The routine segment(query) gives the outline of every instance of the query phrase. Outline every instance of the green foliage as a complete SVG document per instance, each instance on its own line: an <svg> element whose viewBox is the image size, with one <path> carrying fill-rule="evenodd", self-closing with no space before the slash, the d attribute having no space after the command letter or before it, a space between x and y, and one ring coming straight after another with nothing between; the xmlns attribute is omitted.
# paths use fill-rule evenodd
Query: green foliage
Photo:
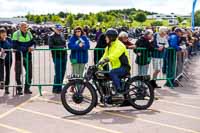
<svg viewBox="0 0 200 133"><path fill-rule="evenodd" d="M112 27L127 26L131 26L134 19L135 14L139 11L134 8L130 9L116 10L113 10L105 12L100 12L96 14L92 13L88 14L84 14L80 13L76 15L68 13L63 12L59 12L58 14L37 15L33 15L29 13L25 17L29 20L27 21L32 21L38 24L49 21L56 23L61 23L68 27L72 28L78 25L82 26L87 25L88 25L91 27L97 27L95 26L102 27ZM142 12L146 14L152 14L149 12L140 10L140 12ZM65 20L64 21L60 18L65 18Z"/></svg>
<svg viewBox="0 0 200 133"><path fill-rule="evenodd" d="M73 14L69 14L67 17L66 22L66 26L68 27L72 27L72 26L74 22L74 18Z"/></svg>
<svg viewBox="0 0 200 133"><path fill-rule="evenodd" d="M200 10L198 10L197 12L196 10L195 17L195 26L200 26Z"/></svg>
<svg viewBox="0 0 200 133"><path fill-rule="evenodd" d="M103 13L100 13L96 14L96 15L98 23L99 22L103 22L104 18L105 15Z"/></svg>
<svg viewBox="0 0 200 133"><path fill-rule="evenodd" d="M177 17L178 22L181 23L182 23L184 19L180 17Z"/></svg>
<svg viewBox="0 0 200 133"><path fill-rule="evenodd" d="M36 16L34 19L34 20L36 24L40 24L42 21L41 16Z"/></svg>
<svg viewBox="0 0 200 133"><path fill-rule="evenodd" d="M60 23L61 22L61 18L59 16L55 15L53 15L51 21L56 23Z"/></svg>
<svg viewBox="0 0 200 133"><path fill-rule="evenodd" d="M155 21L150 24L153 26L163 26L163 22L161 21Z"/></svg>
<svg viewBox="0 0 200 133"><path fill-rule="evenodd" d="M38 24L50 21L50 22L59 23L63 24L63 25L68 27L73 28L76 26L83 26L87 25L91 27L93 27L104 28L125 26L130 27L148 26L154 25L159 26L161 25L168 26L168 21L166 20L161 21L163 22L158 22L155 20L147 20L146 15L151 15L155 13L141 10L137 10L134 8L131 9L116 10L112 10L104 12L84 14L83 13L73 14L65 12L60 12L57 14L36 15L33 15L30 13L27 14L26 17L29 21L32 21ZM199 13L196 13L197 18ZM188 23L190 22L189 20Z"/></svg>
<svg viewBox="0 0 200 133"><path fill-rule="evenodd" d="M145 13L143 12L138 12L135 17L134 19L138 22L142 23L146 21L147 18Z"/></svg>
<svg viewBox="0 0 200 133"><path fill-rule="evenodd" d="M61 18L65 18L67 14L62 11L58 13L58 16Z"/></svg>

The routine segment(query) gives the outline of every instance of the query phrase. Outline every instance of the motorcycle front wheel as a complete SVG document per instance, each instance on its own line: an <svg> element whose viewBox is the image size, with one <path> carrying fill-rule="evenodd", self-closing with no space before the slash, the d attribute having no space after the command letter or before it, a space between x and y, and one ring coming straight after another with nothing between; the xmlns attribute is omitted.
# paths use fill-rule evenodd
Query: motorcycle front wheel
<svg viewBox="0 0 200 133"><path fill-rule="evenodd" d="M97 95L95 89L89 84L85 83L81 80L77 80L75 81L70 82L66 85L65 85L61 93L61 100L64 107L67 111L75 115L84 115L92 111L92 109L96 106L97 102Z"/></svg>

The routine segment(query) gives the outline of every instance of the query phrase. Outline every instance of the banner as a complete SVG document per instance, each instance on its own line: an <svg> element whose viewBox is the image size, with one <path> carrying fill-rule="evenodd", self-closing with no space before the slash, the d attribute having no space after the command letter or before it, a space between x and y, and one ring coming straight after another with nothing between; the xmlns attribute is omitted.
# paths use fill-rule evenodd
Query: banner
<svg viewBox="0 0 200 133"><path fill-rule="evenodd" d="M197 1L198 0L194 0L193 2L192 13L192 20L191 18L192 22L191 20L192 24L192 30L196 29L195 28L195 9Z"/></svg>

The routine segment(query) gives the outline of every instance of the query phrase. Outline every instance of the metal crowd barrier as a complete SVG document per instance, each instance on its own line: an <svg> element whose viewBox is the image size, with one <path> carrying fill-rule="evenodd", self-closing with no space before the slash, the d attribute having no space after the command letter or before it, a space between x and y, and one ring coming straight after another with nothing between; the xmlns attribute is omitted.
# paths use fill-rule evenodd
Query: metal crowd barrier
<svg viewBox="0 0 200 133"><path fill-rule="evenodd" d="M189 67L189 66L191 63L191 59L189 57L189 49L186 49L183 53L183 51L181 52L177 52L177 57L176 76L175 81L182 87L184 86L181 83L181 78L183 78L187 81L191 80L190 79L189 73L187 71ZM199 57L200 53L199 44L200 42L192 44L195 45L191 47L192 49L191 54L196 55L198 55Z"/></svg>
<svg viewBox="0 0 200 133"><path fill-rule="evenodd" d="M70 57L71 51L70 49L35 49L32 53L32 61L33 65L32 70L33 76L32 81L28 81L28 85L35 86L39 88L40 95L42 95L42 87L47 87L60 86L64 86L67 82L67 80L66 80L69 75L73 75L72 72L74 65L72 65L72 61L70 61ZM161 71L155 80L165 80L169 82L172 88L173 86L170 80L175 79L176 65L176 52L173 48L168 48L164 53L164 57L160 59L163 61L158 61L157 65L153 60L152 55L152 54L156 55L157 54L156 50L152 51L147 50L143 48L138 48L135 50L128 50L129 52L131 68L131 76L135 76L139 74L147 74L152 76L154 71L153 66L157 66L162 69ZM66 56L67 60L66 64L65 76L64 81L57 84L54 83L55 72L55 68L54 64L57 60L61 59L62 60L65 58L63 54L63 52L67 52ZM88 66L90 66L99 61L104 52L104 49L99 48L97 49L89 49L88 52L88 61L89 62L84 65L83 65L86 70ZM57 71L61 71L59 72L62 73L63 68L65 65L60 65ZM138 53L140 53L142 57L138 58L137 59ZM85 55L76 55L80 57L80 58L84 56ZM53 55L52 56L52 52L53 52L58 54ZM80 64L80 68L76 68L81 70L81 66ZM29 77L29 73L25 76ZM62 79L61 73L60 75L60 79ZM108 64L108 66L106 69L110 68ZM59 55L62 58L58 58ZM27 62L29 62L28 61L28 57L26 61ZM140 64L139 66L138 64L138 60ZM29 67L27 63L27 68ZM166 68L162 68L164 67L164 64ZM83 76L82 74L78 76ZM165 69L165 73L164 71L163 69ZM149 63L146 65L144 64ZM158 66L161 65L163 66Z"/></svg>

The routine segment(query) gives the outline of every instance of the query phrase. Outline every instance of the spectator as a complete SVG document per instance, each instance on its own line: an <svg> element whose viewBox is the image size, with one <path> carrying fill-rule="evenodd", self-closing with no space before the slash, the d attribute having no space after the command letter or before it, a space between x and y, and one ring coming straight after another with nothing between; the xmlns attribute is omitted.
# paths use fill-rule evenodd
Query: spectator
<svg viewBox="0 0 200 133"><path fill-rule="evenodd" d="M165 75L167 73L168 59L167 60L168 56L168 51L170 50L166 50L164 56L163 68L162 69L162 70ZM176 31L174 30L178 27L175 26L173 27L172 28L168 30L168 44L169 42L169 35L170 35Z"/></svg>
<svg viewBox="0 0 200 133"><path fill-rule="evenodd" d="M101 34L97 42L97 44L95 48L96 49L97 48L101 48L105 49L107 45L106 46L105 34ZM95 50L94 53L94 63L97 64L103 55L104 51L105 50Z"/></svg>
<svg viewBox="0 0 200 133"><path fill-rule="evenodd" d="M160 27L159 29L159 33L156 33L154 36L154 50L152 54L153 60L152 58L153 63L153 67L154 71L153 76L153 80L151 81L151 85L152 84L154 88L162 88L160 87L156 84L156 80L158 75L162 69L163 65L163 60L165 52L165 49L169 47L167 36L167 31L168 31L167 27Z"/></svg>
<svg viewBox="0 0 200 133"><path fill-rule="evenodd" d="M90 28L87 24L86 27L85 25L83 31L84 35L88 37L89 36Z"/></svg>
<svg viewBox="0 0 200 133"><path fill-rule="evenodd" d="M70 59L72 64L73 71L73 75L78 75L82 77L83 76L82 73L83 75L85 65L88 61L88 49L90 48L89 39L85 36L81 27L76 27L74 30L74 35L70 38L68 46L71 51Z"/></svg>
<svg viewBox="0 0 200 133"><path fill-rule="evenodd" d="M193 39L194 41L193 46L193 50L195 56L197 53L199 43L199 39L198 32L196 31L194 32L193 33Z"/></svg>
<svg viewBox="0 0 200 133"><path fill-rule="evenodd" d="M128 37L128 33L127 33L123 31L119 34L119 40L125 45L127 49L134 49L136 46L130 41L129 41Z"/></svg>
<svg viewBox="0 0 200 133"><path fill-rule="evenodd" d="M95 48L95 49L98 48L103 49L105 50L95 50L94 53L94 63L97 64L102 57L105 51L106 45L107 47L107 44L105 39L105 35L106 34L102 33L99 38L97 42L97 44ZM103 69L107 71L109 71L109 65L108 64L104 66Z"/></svg>
<svg viewBox="0 0 200 133"><path fill-rule="evenodd" d="M174 51L173 49L169 49L168 51L167 60L168 60L167 65L167 78L169 79L165 85L171 87L172 87L172 84L174 87L178 87L178 85L174 80L174 79L176 75L175 70L177 69L173 66L176 66L176 59L175 61L176 57L176 53L181 52L182 48L181 50L180 44L182 35L182 30L180 28L176 28L175 31L175 32L170 33L169 36L169 46L172 48L174 48ZM178 63L178 58L177 61Z"/></svg>
<svg viewBox="0 0 200 133"><path fill-rule="evenodd" d="M101 35L103 33L101 28L99 28L99 29L96 33L95 39L96 43L99 39L99 38Z"/></svg>
<svg viewBox="0 0 200 133"><path fill-rule="evenodd" d="M16 81L18 86L17 89L17 93L18 95L22 95L22 89L21 85L22 85L21 79L22 69L22 62L23 61L23 65L26 71L26 78L24 92L26 94L32 94L32 92L30 90L30 85L32 81L32 53L33 49L32 47L35 43L32 36L31 32L27 31L28 27L27 23L23 22L21 23L20 24L20 28L18 31L14 32L12 40L13 40L13 45L15 49L17 49L16 55L15 58L15 63ZM24 59L22 60L21 60L22 57Z"/></svg>
<svg viewBox="0 0 200 133"><path fill-rule="evenodd" d="M192 51L193 53L194 39L192 36L192 31L189 29L186 30L187 38L186 36L187 42L187 46L189 58L191 58L193 55Z"/></svg>
<svg viewBox="0 0 200 133"><path fill-rule="evenodd" d="M10 51L6 51L4 50L8 50L12 48L12 42L10 38L7 38L7 34L5 29L3 28L1 28L0 31L0 47L1 51L0 52L1 52L0 57L0 80L1 84L0 85L0 89L3 89L4 87L4 82L5 84L5 94L9 94L9 91L8 86L10 82L10 71L12 63L12 52ZM4 81L4 66L6 71L5 82Z"/></svg>
<svg viewBox="0 0 200 133"><path fill-rule="evenodd" d="M62 33L63 27L61 25L57 24L56 24L54 29L54 33L51 34L48 41L49 47L51 49L55 49L51 51L52 55L52 59L53 59L55 75L54 78L54 84L52 92L56 94L57 94L61 93L62 89L62 87L64 76L66 71L67 59L67 52L66 50L62 50L66 48L66 43L65 38L63 32ZM60 50L57 50L58 49Z"/></svg>
<svg viewBox="0 0 200 133"><path fill-rule="evenodd" d="M180 44L179 44L181 49L182 49L181 51L177 52L177 58L176 56L177 60L177 64L176 73L176 78L178 75L179 79L184 78L179 74L182 74L183 70L184 63L184 59L187 55L188 57L187 44L187 35L184 29L182 29L182 34Z"/></svg>
<svg viewBox="0 0 200 133"><path fill-rule="evenodd" d="M134 50L137 56L136 59L136 64L138 64L138 75L142 76L143 75L147 75L149 66L151 59L151 55L150 53L153 49L153 34L152 30L147 30L143 33L145 34L139 38L136 42L136 47L138 48Z"/></svg>

